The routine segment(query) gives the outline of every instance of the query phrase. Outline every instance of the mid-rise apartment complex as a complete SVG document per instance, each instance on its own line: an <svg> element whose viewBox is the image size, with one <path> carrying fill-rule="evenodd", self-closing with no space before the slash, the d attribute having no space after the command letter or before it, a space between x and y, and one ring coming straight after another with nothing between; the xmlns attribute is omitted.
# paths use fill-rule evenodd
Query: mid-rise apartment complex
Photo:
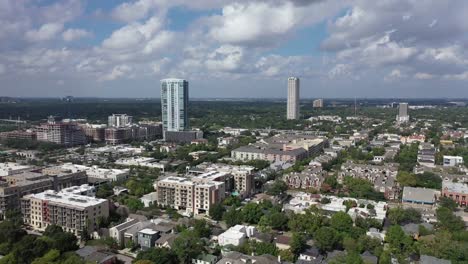
<svg viewBox="0 0 468 264"><path fill-rule="evenodd" d="M108 117L108 126L111 127L121 127L130 126L133 122L133 117L125 114L112 114L112 115Z"/></svg>
<svg viewBox="0 0 468 264"><path fill-rule="evenodd" d="M153 140L159 137L161 137L162 133L162 127L160 123L155 123L151 124L147 124L135 125L124 127L110 127L105 129L105 139L106 143L113 145L118 144L124 143L124 142L132 139L137 140Z"/></svg>
<svg viewBox="0 0 468 264"><path fill-rule="evenodd" d="M324 103L323 99L317 99L313 101L313 108L322 108L324 107Z"/></svg>
<svg viewBox="0 0 468 264"><path fill-rule="evenodd" d="M108 127L104 124L82 124L80 126L84 133L88 142L101 142L105 140L105 129Z"/></svg>
<svg viewBox="0 0 468 264"><path fill-rule="evenodd" d="M21 173L2 177L0 184L0 215L2 215L8 210L19 208L20 203L19 202L21 197L28 194L38 193L47 190L54 190L58 191L64 188L83 184L87 183L87 177L85 172L59 172L51 174L36 172L28 172L30 171Z"/></svg>
<svg viewBox="0 0 468 264"><path fill-rule="evenodd" d="M242 197L248 197L252 194L254 186L254 167L250 166L236 166L234 165L220 164L203 163L189 169L188 173L192 175L211 175L210 177L214 180L219 180L221 179L214 179L213 176L220 175L222 174L225 179L221 180L226 183L226 191L233 193Z"/></svg>
<svg viewBox="0 0 468 264"><path fill-rule="evenodd" d="M326 138L307 135L299 135L279 134L272 137L268 138L247 146L243 146L239 148L232 150L231 157L236 160L253 160L257 159L261 160L265 160L273 162L293 162L304 159L310 156L317 155L328 145L328 141Z"/></svg>
<svg viewBox="0 0 468 264"><path fill-rule="evenodd" d="M50 119L49 122L42 124L36 128L37 140L40 141L55 143L60 145L71 146L86 144L86 137L83 131L76 123L72 123L56 122Z"/></svg>
<svg viewBox="0 0 468 264"><path fill-rule="evenodd" d="M37 138L37 136L35 132L28 130L22 131L24 130L16 130L14 131L1 132L0 135L0 140L16 139L19 140L36 140Z"/></svg>
<svg viewBox="0 0 468 264"><path fill-rule="evenodd" d="M181 131L189 129L188 108L189 95L188 92L188 81L181 79L162 79L161 82L161 101L162 113L163 127L164 131Z"/></svg>
<svg viewBox="0 0 468 264"><path fill-rule="evenodd" d="M295 77L289 77L288 80L288 84L287 105L287 119L298 119L299 117L299 103L300 83L299 78Z"/></svg>
<svg viewBox="0 0 468 264"><path fill-rule="evenodd" d="M195 214L208 213L211 206L222 201L225 197L225 183L221 181L214 181L197 177L191 179L187 178L171 176L158 181L155 185L157 193L157 201L159 205L176 208L176 209L181 210L185 209L187 213Z"/></svg>
<svg viewBox="0 0 468 264"><path fill-rule="evenodd" d="M109 215L109 205L107 200L87 196L68 193L58 192L52 190L48 190L43 192L35 194L31 194L24 196L21 200L21 209L23 216L24 223L30 225L33 229L43 231L50 225L57 225L62 227L64 231L73 233L79 237L84 232L90 233L98 229L98 219L102 217L107 218Z"/></svg>

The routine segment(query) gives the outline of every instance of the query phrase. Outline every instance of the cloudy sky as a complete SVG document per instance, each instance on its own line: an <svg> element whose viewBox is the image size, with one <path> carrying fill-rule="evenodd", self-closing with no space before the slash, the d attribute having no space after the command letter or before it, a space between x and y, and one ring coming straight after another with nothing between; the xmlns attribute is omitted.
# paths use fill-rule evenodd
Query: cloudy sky
<svg viewBox="0 0 468 264"><path fill-rule="evenodd" d="M286 77L293 75L301 78L301 97L468 97L468 0L462 0L183 0L137 0L133 1L99 0L0 0L0 96L56 97L65 95L111 97L159 97L159 80L168 77L184 78L190 82L190 97L286 97Z"/></svg>

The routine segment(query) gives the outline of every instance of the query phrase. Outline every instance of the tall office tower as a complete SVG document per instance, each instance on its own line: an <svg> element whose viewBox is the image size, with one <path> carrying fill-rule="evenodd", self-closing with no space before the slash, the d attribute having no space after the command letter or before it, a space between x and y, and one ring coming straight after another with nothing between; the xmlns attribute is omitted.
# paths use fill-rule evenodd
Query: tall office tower
<svg viewBox="0 0 468 264"><path fill-rule="evenodd" d="M396 121L401 123L408 122L410 118L409 119L408 108L408 103L400 103L399 106L399 112L396 118Z"/></svg>
<svg viewBox="0 0 468 264"><path fill-rule="evenodd" d="M188 89L188 81L181 79L162 79L161 82L161 101L162 111L163 131L183 131L189 129L188 110L188 102L189 98Z"/></svg>
<svg viewBox="0 0 468 264"><path fill-rule="evenodd" d="M298 119L299 117L299 89L300 83L299 78L295 77L289 77L288 80L288 86L287 107L287 119Z"/></svg>
<svg viewBox="0 0 468 264"><path fill-rule="evenodd" d="M125 114L112 114L112 115L108 117L108 126L111 127L123 127L131 125L133 122L133 117Z"/></svg>
<svg viewBox="0 0 468 264"><path fill-rule="evenodd" d="M316 99L318 100L314 100L313 103L313 108L323 108L324 105L323 100L324 99Z"/></svg>

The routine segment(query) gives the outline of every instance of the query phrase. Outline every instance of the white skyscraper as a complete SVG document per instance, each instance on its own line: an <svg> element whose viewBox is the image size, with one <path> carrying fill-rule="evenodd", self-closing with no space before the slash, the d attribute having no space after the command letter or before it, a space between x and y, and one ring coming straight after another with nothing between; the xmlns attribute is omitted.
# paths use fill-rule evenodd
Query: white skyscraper
<svg viewBox="0 0 468 264"><path fill-rule="evenodd" d="M396 121L401 123L408 122L409 120L408 107L408 103L400 103L399 106L399 112L396 118Z"/></svg>
<svg viewBox="0 0 468 264"><path fill-rule="evenodd" d="M287 119L298 119L299 117L299 89L300 83L299 78L295 77L289 77L288 80L288 86L287 107Z"/></svg>
<svg viewBox="0 0 468 264"><path fill-rule="evenodd" d="M163 127L164 131L183 131L189 129L188 112L188 81L181 79L162 79L161 82L161 97L162 115Z"/></svg>

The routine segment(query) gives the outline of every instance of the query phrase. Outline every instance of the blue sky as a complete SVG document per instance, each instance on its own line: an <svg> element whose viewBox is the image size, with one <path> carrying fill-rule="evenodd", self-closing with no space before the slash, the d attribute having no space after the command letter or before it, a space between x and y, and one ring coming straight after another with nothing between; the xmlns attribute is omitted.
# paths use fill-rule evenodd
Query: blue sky
<svg viewBox="0 0 468 264"><path fill-rule="evenodd" d="M468 97L468 55L466 51L468 30L468 1L404 0L323 0L315 1L293 0L199 0L195 1L171 0L94 1L90 0L2 0L0 6L0 96L50 96L159 97L159 80L168 77L185 78L190 82L191 97L238 97L281 98L286 96L286 78L292 75L300 77L302 98L325 97Z"/></svg>

